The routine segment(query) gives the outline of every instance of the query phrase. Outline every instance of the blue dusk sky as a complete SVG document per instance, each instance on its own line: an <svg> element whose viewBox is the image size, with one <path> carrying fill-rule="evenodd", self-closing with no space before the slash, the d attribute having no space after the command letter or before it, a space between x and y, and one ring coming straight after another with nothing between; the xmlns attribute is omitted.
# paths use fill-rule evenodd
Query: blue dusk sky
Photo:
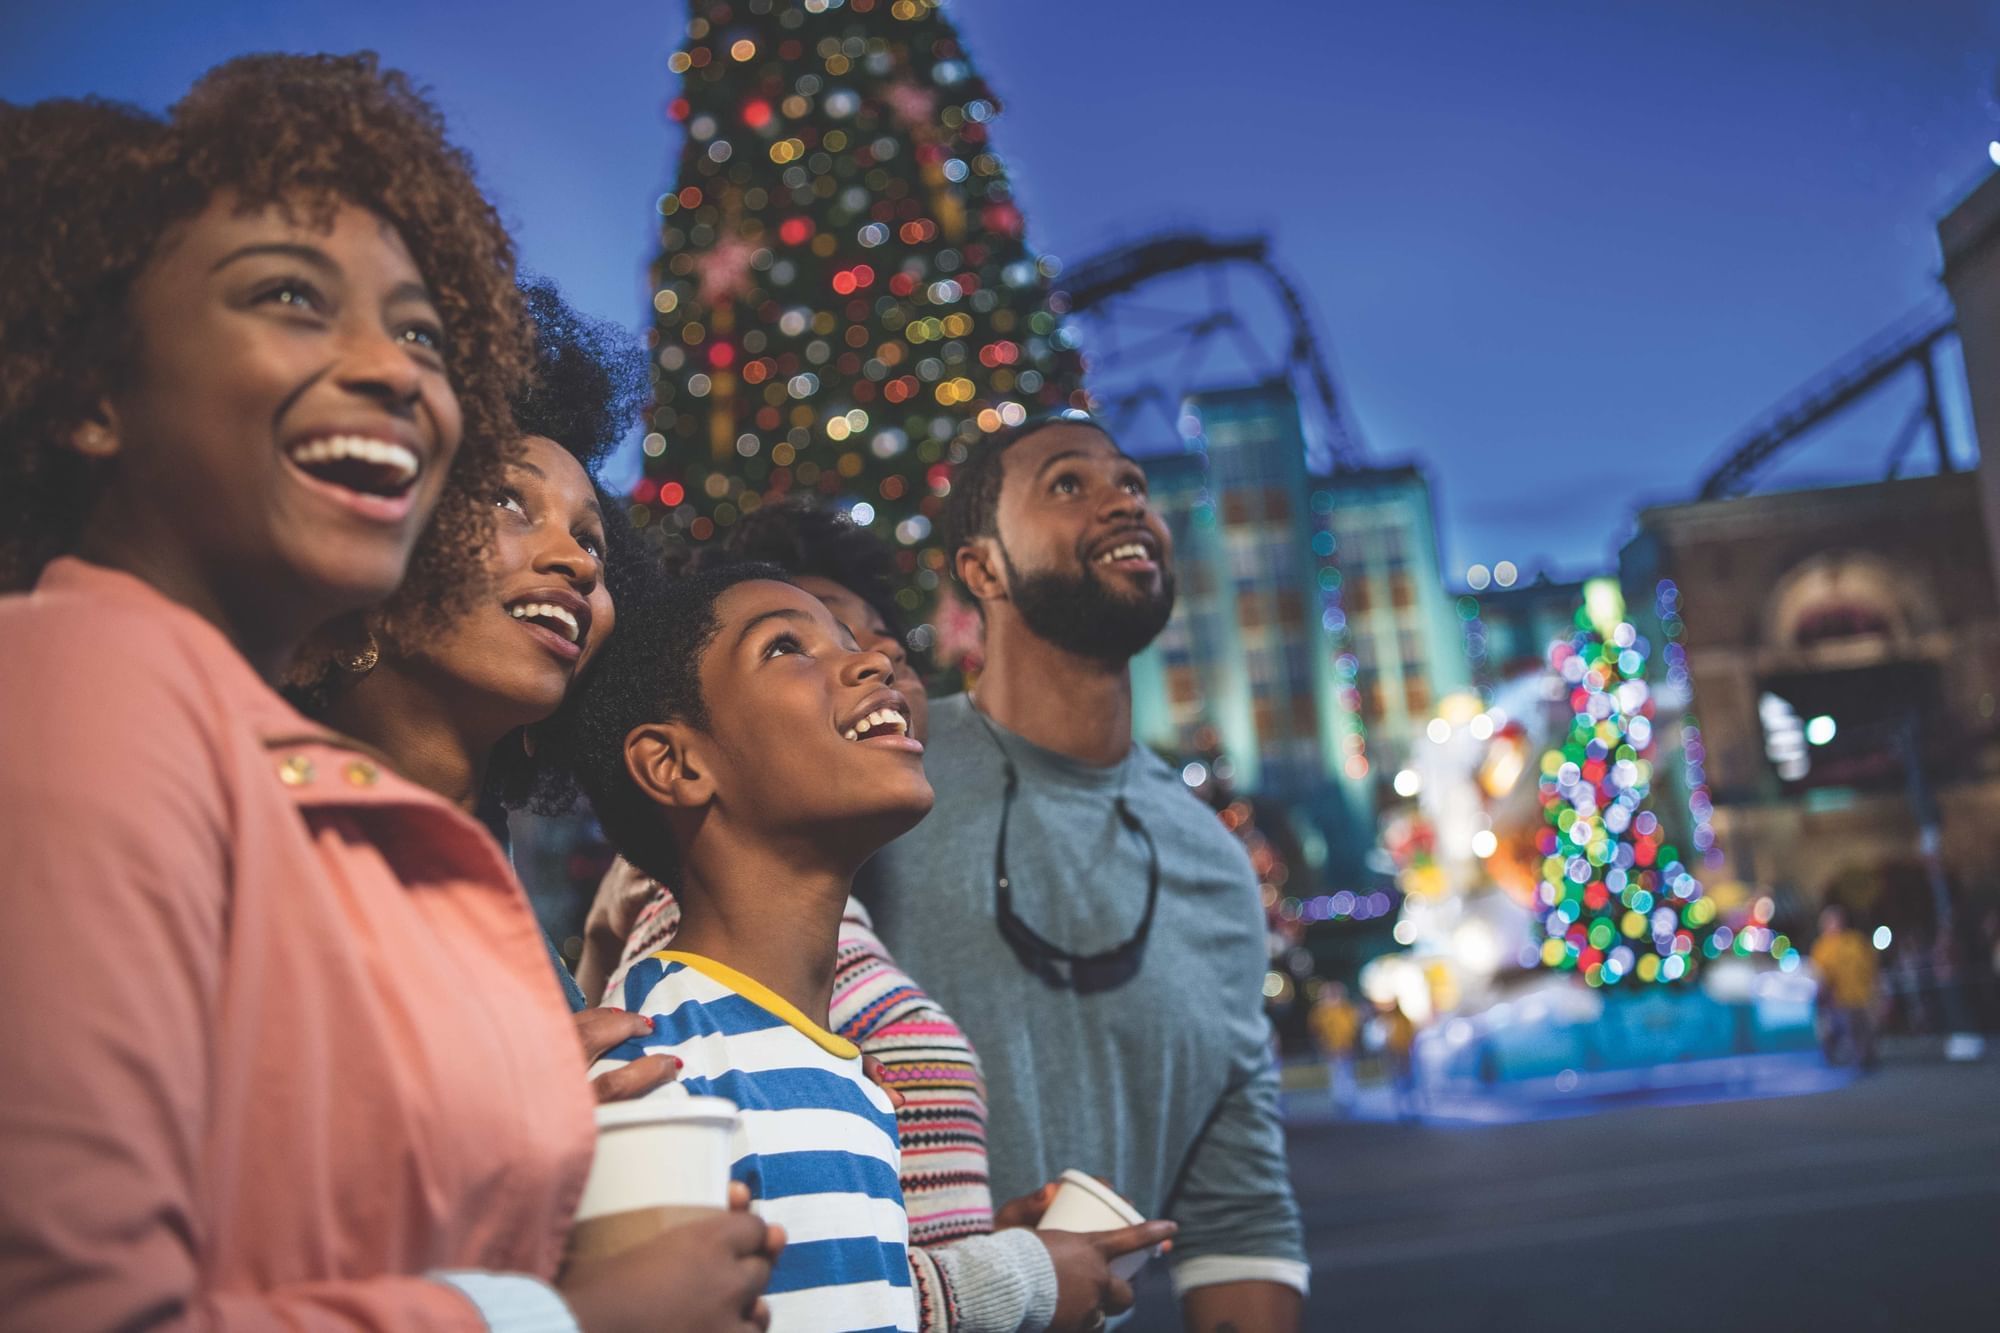
<svg viewBox="0 0 2000 1333"><path fill-rule="evenodd" d="M1685 498L1730 439L1775 401L1937 291L1936 219L1992 169L1986 146L2000 135L2000 4L1978 0L1517 0L1300 1L1199 5L1161 0L956 0L948 9L1006 109L994 131L1041 249L1072 260L1169 227L1267 233L1308 298L1372 455L1425 462L1436 486L1447 570L1502 559L1575 573L1607 563L1641 503ZM662 113L675 85L665 66L687 15L683 4L604 0L412 4L405 0L265 0L252 4L69 0L63 5L8 4L0 18L0 98L96 93L163 109L207 66L241 51L375 49L431 87L517 233L527 266L558 279L580 307L641 327L657 197L671 180L680 136ZM1911 397L1905 387L1830 427L1772 471L1768 485L1877 477ZM1958 412L1960 458L1972 449Z"/></svg>

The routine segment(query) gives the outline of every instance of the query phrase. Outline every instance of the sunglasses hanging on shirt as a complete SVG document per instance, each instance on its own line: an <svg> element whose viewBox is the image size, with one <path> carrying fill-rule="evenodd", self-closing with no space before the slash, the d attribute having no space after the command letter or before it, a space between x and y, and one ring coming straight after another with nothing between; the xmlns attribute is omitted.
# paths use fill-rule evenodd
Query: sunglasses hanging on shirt
<svg viewBox="0 0 2000 1333"><path fill-rule="evenodd" d="M1124 797L1124 777L1112 804L1122 826L1145 842L1148 864L1145 906L1133 934L1115 948L1080 954L1050 941L1013 910L1013 886L1006 860L1007 838L1013 804L1019 785L1017 770L991 724L973 700L973 710L1002 759L1004 776L1002 808L994 855L995 913L999 930L1024 965L1052 985L1085 993L1115 988L1137 973L1154 918L1160 887L1160 866L1156 842Z"/></svg>

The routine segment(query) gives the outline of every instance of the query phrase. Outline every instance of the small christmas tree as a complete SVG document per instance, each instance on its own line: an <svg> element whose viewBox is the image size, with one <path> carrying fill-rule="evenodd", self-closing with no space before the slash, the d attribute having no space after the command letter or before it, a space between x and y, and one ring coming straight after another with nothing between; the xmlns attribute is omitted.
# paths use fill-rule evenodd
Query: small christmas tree
<svg viewBox="0 0 2000 1333"><path fill-rule="evenodd" d="M933 527L968 440L1052 407L1082 403L1081 370L1047 286L1056 268L1027 249L1022 216L987 133L999 107L933 0L694 0L685 46L669 62L684 84L668 112L687 127L676 189L661 198L661 255L654 269L654 399L645 446L648 475L634 494L664 531L701 543L762 503L803 492L839 499L859 522L894 538L908 582L898 599L913 611L938 584L943 562Z"/></svg>
<svg viewBox="0 0 2000 1333"><path fill-rule="evenodd" d="M1540 958L1547 967L1578 971L1592 987L1676 982L1690 977L1715 917L1715 907L1671 844L1648 803L1654 751L1654 705L1645 675L1651 644L1628 622L1616 581L1604 579L1589 582L1570 637L1551 646L1549 664L1565 683L1572 721L1562 745L1542 756L1540 796L1546 821L1537 846L1543 858L1537 904L1545 935Z"/></svg>

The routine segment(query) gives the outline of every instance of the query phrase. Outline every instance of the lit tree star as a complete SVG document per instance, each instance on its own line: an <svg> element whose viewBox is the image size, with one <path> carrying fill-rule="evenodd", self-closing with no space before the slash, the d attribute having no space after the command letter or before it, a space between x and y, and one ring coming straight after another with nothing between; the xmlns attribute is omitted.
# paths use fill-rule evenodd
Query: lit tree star
<svg viewBox="0 0 2000 1333"><path fill-rule="evenodd" d="M699 297L703 304L713 307L732 300L750 289L751 261L758 247L738 236L730 235L720 240L696 261Z"/></svg>

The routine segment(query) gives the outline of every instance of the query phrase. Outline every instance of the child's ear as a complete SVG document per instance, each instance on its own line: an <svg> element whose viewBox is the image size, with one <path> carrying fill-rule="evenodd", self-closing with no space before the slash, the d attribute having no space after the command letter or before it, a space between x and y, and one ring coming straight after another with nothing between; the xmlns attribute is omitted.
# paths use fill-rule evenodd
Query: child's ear
<svg viewBox="0 0 2000 1333"><path fill-rule="evenodd" d="M997 555L997 544L993 538L980 537L968 541L955 555L955 568L965 587L980 602L1006 600L1008 591Z"/></svg>
<svg viewBox="0 0 2000 1333"><path fill-rule="evenodd" d="M695 758L689 746L690 730L677 722L643 724L628 734L624 748L627 771L643 793L657 805L692 810L708 804L714 798L714 785L705 765Z"/></svg>

